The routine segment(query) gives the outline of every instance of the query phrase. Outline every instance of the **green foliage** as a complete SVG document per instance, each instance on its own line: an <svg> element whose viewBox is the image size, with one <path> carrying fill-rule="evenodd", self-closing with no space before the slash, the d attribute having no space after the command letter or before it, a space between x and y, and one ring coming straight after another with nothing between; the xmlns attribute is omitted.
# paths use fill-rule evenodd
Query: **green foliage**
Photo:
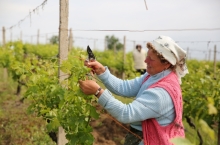
<svg viewBox="0 0 220 145"><path fill-rule="evenodd" d="M171 142L175 145L194 145L196 144L192 144L188 139L182 138L176 137L178 138L176 138L171 139L170 143Z"/></svg>
<svg viewBox="0 0 220 145"><path fill-rule="evenodd" d="M59 42L59 37L55 35L51 37L49 41L50 41L51 44L58 44Z"/></svg>
<svg viewBox="0 0 220 145"><path fill-rule="evenodd" d="M108 66L113 73L119 76L121 76L123 72L125 73L125 77L126 79L133 78L140 75L140 74L135 73L133 57L131 52L126 54L126 59L124 64L123 59L123 51L118 51L116 54L115 52L111 50L106 50L108 51L100 52L96 51L94 52L96 55L97 60L105 66Z"/></svg>
<svg viewBox="0 0 220 145"><path fill-rule="evenodd" d="M105 40L107 44L107 48L110 50L116 50L114 51L118 50L122 50L123 46L124 45L120 43L118 38L117 38L113 35L111 36L105 36Z"/></svg>
<svg viewBox="0 0 220 145"><path fill-rule="evenodd" d="M5 83L1 80L2 78L0 77L0 144L3 145L24 145L22 144L29 145L55 145L55 142L53 142L47 133L45 126L46 126L45 121L41 118L35 118L38 117L34 114L28 115L26 112L29 102L25 100L22 102L20 101L20 97L14 95L14 90L16 89L16 85L17 83L15 82L9 77ZM0 68L0 74L2 77L2 68Z"/></svg>
<svg viewBox="0 0 220 145"><path fill-rule="evenodd" d="M99 116L94 107L93 102L97 100L92 96L88 96L83 94L80 89L78 85L78 81L86 79L86 74L90 72L88 68L83 66L85 58L83 55L82 51L76 51L71 53L66 61L63 61L60 67L65 76L63 76L67 79L60 81L58 77L58 66L57 61L39 60L40 64L38 63L39 66L35 73L30 76L28 83L28 88L25 97L33 101L33 102L29 108L29 111L38 113L39 116L43 116L48 122L47 129L50 131L56 131L59 126L62 126L64 129L68 140L70 145L79 144L92 144L93 140L92 132L92 128L88 124L91 118L98 118Z"/></svg>
<svg viewBox="0 0 220 145"><path fill-rule="evenodd" d="M23 43L20 41L15 42L11 43L13 42L9 42L6 46L7 49L12 49L14 54L13 54L17 62L18 61L23 61L24 52L23 47Z"/></svg>
<svg viewBox="0 0 220 145"><path fill-rule="evenodd" d="M217 70L216 78L214 78L212 63L208 62L207 62L192 60L187 63L188 65L189 70L190 74L187 74L182 80L183 83L181 87L182 87L184 103L184 115L189 116L196 116L197 118L201 118L205 120L210 125L217 121L218 119L217 110L220 110L220 96L219 98L220 92L220 79L219 75L220 71L218 67Z"/></svg>
<svg viewBox="0 0 220 145"><path fill-rule="evenodd" d="M201 125L201 130L207 135L209 136L211 140L215 140L215 134L214 130L209 127L209 126L204 120L200 119L199 122L200 127Z"/></svg>
<svg viewBox="0 0 220 145"><path fill-rule="evenodd" d="M24 44L23 48L26 55L27 54L33 54L37 56L39 57L37 58L50 59L53 57L56 58L58 57L58 45L54 44L55 45L48 44L44 45L40 44L38 45Z"/></svg>
<svg viewBox="0 0 220 145"><path fill-rule="evenodd" d="M10 67L10 66L12 63L14 58L13 55L13 51L9 49L3 50L1 47L0 49L0 67L6 68Z"/></svg>
<svg viewBox="0 0 220 145"><path fill-rule="evenodd" d="M219 75L220 71L218 66L216 73L216 77L214 79L213 68L213 63L211 62L203 61L191 60L186 63L188 64L187 65L189 70L189 74L188 74L183 78L182 79L182 86L181 84L183 94L184 106L183 104L184 110L184 116L187 116L191 118L196 126L196 129L199 129L200 133L201 131L203 136L202 135L203 140L205 140L207 144L210 144L217 143L216 137L215 137L217 133L217 128L216 124L217 124L219 118L220 106L220 96L219 98L220 92L220 79ZM207 135L206 131L204 130L210 130L207 132L211 133L211 136ZM211 141L213 142L211 143L207 143Z"/></svg>
<svg viewBox="0 0 220 145"><path fill-rule="evenodd" d="M57 131L58 127L62 126L65 130L69 144L92 144L93 140L93 136L91 134L92 129L89 125L90 118L98 118L99 115L93 105L97 100L92 96L85 95L80 91L77 80L88 79L87 74L91 71L83 65L85 58L87 57L86 52L80 49L72 49L67 60L63 61L61 66L58 66L58 58L57 60L58 49L58 45L38 45L22 44L20 41L7 45L6 49L0 49L0 67L7 67L14 80L25 82L28 88L24 96L33 102L29 107L29 112L35 112L39 116L41 116L48 121L47 128L48 131ZM181 88L182 88L184 104L184 116L190 117L195 124L197 129L199 129L206 144L217 143L216 137L217 133L217 123L220 111L220 69L220 63L217 63L216 75L213 74L213 62L190 60L186 62L190 72L182 80ZM132 54L127 52L125 63L123 61L123 51L116 52L108 50L103 52L94 51L97 60L106 66L108 66L113 73L119 76L125 71L126 79L135 77L139 75L134 73ZM190 132L186 132L187 139L193 144L198 144L198 139L195 140L196 132L193 137ZM182 143L187 142L186 140L174 139L175 143L181 142ZM58 74L58 67L66 74ZM66 77L61 81L59 80L58 75Z"/></svg>

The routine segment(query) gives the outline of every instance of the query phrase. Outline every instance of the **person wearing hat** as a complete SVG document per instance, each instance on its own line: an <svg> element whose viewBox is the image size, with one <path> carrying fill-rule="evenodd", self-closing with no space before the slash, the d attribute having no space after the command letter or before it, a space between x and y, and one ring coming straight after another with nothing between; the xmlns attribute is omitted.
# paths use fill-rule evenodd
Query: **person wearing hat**
<svg viewBox="0 0 220 145"><path fill-rule="evenodd" d="M78 81L82 92L89 95L94 94L98 99L99 104L121 123L130 124L130 132L126 135L124 145L173 145L170 141L171 138L180 137L185 137L184 129L182 121L182 115L183 111L181 87L180 88L181 81L181 77L184 77L188 72L185 61L186 57L186 52L181 47L176 44L174 40L167 36L160 36L156 39L147 43L148 52L145 61L147 65L146 72L145 74L130 80L122 80L111 74L107 66L104 66L97 61L93 62L85 61L85 65L92 68L96 75L103 83L107 89L102 89L94 80ZM111 92L124 97L135 97L131 103L125 104L113 97Z"/></svg>
<svg viewBox="0 0 220 145"><path fill-rule="evenodd" d="M142 46L138 44L137 46L136 44L136 49L134 49L132 54L133 56L134 63L134 67L136 71L137 72L141 74L144 74L146 71L146 63L144 61L146 57L146 55L147 55L145 50L141 48L143 47Z"/></svg>

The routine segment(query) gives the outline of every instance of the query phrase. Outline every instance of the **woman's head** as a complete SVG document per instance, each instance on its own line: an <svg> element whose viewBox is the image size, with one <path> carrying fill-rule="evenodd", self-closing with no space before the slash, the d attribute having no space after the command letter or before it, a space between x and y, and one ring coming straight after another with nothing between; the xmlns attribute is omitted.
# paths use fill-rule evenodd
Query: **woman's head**
<svg viewBox="0 0 220 145"><path fill-rule="evenodd" d="M147 65L147 69L145 70L149 73L147 74L153 75L163 71L164 70L169 69L167 68L172 68L173 70L174 66L169 63L162 55L155 50L153 45L152 44L148 42L147 45L148 50L147 55L145 62Z"/></svg>
<svg viewBox="0 0 220 145"><path fill-rule="evenodd" d="M159 36L159 37L150 43L147 43L147 48L149 49L147 58L146 58L145 62L148 64L147 71L150 75L153 75L162 71L169 68L176 72L179 78L183 77L187 72L188 74L188 70L185 63L186 53L181 47L176 44L174 40L167 36Z"/></svg>

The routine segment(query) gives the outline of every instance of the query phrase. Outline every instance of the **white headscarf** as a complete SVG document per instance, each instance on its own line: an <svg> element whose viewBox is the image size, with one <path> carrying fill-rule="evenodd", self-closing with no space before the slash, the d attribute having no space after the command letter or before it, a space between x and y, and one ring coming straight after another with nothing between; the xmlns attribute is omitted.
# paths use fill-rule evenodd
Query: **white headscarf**
<svg viewBox="0 0 220 145"><path fill-rule="evenodd" d="M181 77L183 77L188 73L189 73L185 62L186 58L186 51L181 48L181 47L177 45L173 39L167 36L159 36L157 39L153 40L152 45L153 45L155 50L159 53L168 61L173 65L176 65L176 73L178 77L179 82L181 85Z"/></svg>

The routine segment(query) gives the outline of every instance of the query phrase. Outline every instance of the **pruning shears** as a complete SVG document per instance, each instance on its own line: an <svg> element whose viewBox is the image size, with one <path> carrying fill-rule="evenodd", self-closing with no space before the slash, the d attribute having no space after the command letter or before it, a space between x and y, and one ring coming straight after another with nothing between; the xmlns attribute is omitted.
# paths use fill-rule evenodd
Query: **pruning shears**
<svg viewBox="0 0 220 145"><path fill-rule="evenodd" d="M87 49L88 57L88 61L95 61L96 60L95 56L89 46L88 44Z"/></svg>
<svg viewBox="0 0 220 145"><path fill-rule="evenodd" d="M85 61L95 61L96 60L95 56L89 46L88 44L87 49L88 59ZM92 69L91 73L92 71L92 74L96 74L95 73ZM90 75L91 75L91 74L90 73Z"/></svg>

